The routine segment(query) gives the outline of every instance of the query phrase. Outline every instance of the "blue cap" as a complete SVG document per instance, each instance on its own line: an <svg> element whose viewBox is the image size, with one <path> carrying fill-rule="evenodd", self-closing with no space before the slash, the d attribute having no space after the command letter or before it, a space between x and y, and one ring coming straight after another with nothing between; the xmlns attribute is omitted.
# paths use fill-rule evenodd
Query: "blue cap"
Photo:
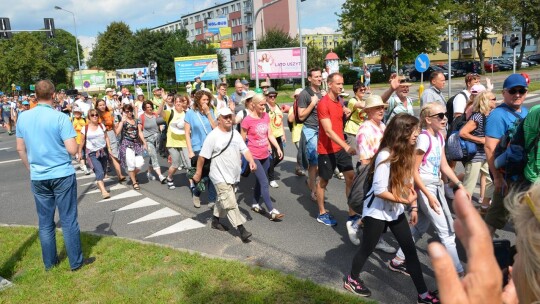
<svg viewBox="0 0 540 304"><path fill-rule="evenodd" d="M503 84L503 89L511 89L511 88L520 86L523 87L527 87L527 83L525 77L524 77L520 74L510 74L505 80Z"/></svg>
<svg viewBox="0 0 540 304"><path fill-rule="evenodd" d="M22 105L29 105L29 102L28 101L24 101L23 100Z"/></svg>

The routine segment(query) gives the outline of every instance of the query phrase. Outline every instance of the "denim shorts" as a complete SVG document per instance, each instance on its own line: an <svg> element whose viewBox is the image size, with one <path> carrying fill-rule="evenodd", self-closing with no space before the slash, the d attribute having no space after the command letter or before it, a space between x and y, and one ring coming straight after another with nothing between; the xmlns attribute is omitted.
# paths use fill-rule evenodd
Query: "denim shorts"
<svg viewBox="0 0 540 304"><path fill-rule="evenodd" d="M318 130L310 128L304 126L302 130L304 133L306 140L306 153L308 160L309 164L312 165L317 166L318 164L318 153L317 149L318 139Z"/></svg>

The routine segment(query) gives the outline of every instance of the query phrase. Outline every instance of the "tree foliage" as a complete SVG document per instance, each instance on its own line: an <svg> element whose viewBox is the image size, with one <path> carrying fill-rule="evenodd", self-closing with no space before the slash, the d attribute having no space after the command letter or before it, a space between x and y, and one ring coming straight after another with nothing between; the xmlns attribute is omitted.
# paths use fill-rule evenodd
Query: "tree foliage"
<svg viewBox="0 0 540 304"><path fill-rule="evenodd" d="M129 43L134 35L127 24L123 22L112 22L107 28L105 32L98 34L94 48L91 54L91 59L86 63L90 67L99 67L106 70L113 70L123 68L125 68L126 59L129 55L128 51L130 50Z"/></svg>
<svg viewBox="0 0 540 304"><path fill-rule="evenodd" d="M289 34L278 28L272 28L274 29L267 30L264 36L260 38L257 42L257 48L260 49L282 48L293 47L299 47L299 42L297 38L293 38L289 36Z"/></svg>
<svg viewBox="0 0 540 304"><path fill-rule="evenodd" d="M75 41L75 37L68 32L61 29L56 29L54 38L47 38L45 33L37 32L30 33L26 32L18 33L13 34L12 39L4 40L0 40L0 91L11 91L11 83L21 86L22 90L29 91L29 85L41 79L49 79L56 84L67 84L69 70L78 69ZM81 56L83 52L78 44Z"/></svg>
<svg viewBox="0 0 540 304"><path fill-rule="evenodd" d="M347 0L342 7L342 13L338 15L340 28L347 37L360 41L360 49L367 54L374 52L380 52L380 61L384 72L387 73L389 65L393 64L394 60L393 55L394 41L398 38L401 42L400 60L411 61L418 53L435 51L439 45L439 36L444 30L445 21L438 7L439 1L433 0L412 1L382 0Z"/></svg>

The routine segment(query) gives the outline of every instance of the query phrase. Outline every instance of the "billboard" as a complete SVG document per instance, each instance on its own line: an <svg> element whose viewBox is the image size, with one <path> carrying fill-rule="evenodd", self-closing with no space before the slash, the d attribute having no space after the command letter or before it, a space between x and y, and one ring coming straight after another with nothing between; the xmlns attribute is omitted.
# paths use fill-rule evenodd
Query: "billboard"
<svg viewBox="0 0 540 304"><path fill-rule="evenodd" d="M211 80L215 80L219 79L218 61L216 53L213 55L189 56L187 57L176 57L174 60L175 72L176 78L176 82L181 82L194 81L195 77L200 77L202 81Z"/></svg>
<svg viewBox="0 0 540 304"><path fill-rule="evenodd" d="M205 37L211 47L216 48L232 48L232 28L228 26L228 22L227 18L216 18L214 19L208 19L207 23L208 31L205 33Z"/></svg>
<svg viewBox="0 0 540 304"><path fill-rule="evenodd" d="M155 79L149 79L149 72L147 67L142 68L116 69L116 78L117 86L134 85L133 75L136 74L136 84L154 84L156 83Z"/></svg>
<svg viewBox="0 0 540 304"><path fill-rule="evenodd" d="M73 77L75 88L79 90L90 90L90 91L102 89L106 87L106 73L103 71L94 71L96 72L88 71L82 71L81 76L78 72L74 72ZM82 77L82 82L81 80Z"/></svg>
<svg viewBox="0 0 540 304"><path fill-rule="evenodd" d="M257 50L257 60L254 60L254 52L250 50L250 68L251 78L255 79L255 68L254 63L258 63L258 68L259 78L263 78L268 77L274 79L301 78L301 72L300 47L295 48L265 49ZM303 47L302 51L304 58L304 78L307 74L307 48Z"/></svg>

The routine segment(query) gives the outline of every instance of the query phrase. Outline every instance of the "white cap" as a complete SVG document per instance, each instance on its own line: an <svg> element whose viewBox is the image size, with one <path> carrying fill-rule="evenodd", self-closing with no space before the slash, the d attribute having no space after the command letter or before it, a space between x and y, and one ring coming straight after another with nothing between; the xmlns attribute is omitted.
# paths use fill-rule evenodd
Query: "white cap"
<svg viewBox="0 0 540 304"><path fill-rule="evenodd" d="M231 115L233 114L230 108L226 107L224 107L220 109L218 113L219 113L219 116L224 116Z"/></svg>

